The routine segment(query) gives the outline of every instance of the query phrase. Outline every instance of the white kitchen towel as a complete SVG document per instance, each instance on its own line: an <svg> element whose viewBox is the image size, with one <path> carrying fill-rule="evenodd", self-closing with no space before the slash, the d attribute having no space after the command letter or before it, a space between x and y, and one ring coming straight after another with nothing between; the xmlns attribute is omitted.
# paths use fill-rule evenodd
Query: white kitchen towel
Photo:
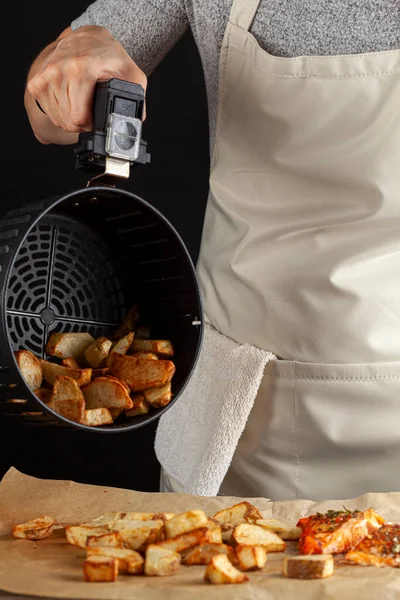
<svg viewBox="0 0 400 600"><path fill-rule="evenodd" d="M266 363L277 358L272 353L246 344L240 344L221 334L206 322L203 345L195 371L183 393L176 403L160 418L155 439L155 450L157 458L167 474L173 477L183 488L186 493L205 496L216 496L227 471L253 405L263 376Z"/></svg>

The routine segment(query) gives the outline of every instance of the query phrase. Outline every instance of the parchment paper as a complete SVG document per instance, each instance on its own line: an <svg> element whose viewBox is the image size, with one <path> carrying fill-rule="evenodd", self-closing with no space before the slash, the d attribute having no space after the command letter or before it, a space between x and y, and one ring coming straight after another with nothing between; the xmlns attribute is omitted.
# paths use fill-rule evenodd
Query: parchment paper
<svg viewBox="0 0 400 600"><path fill-rule="evenodd" d="M181 600L195 599L206 600L355 600L400 599L400 569L336 565L334 576L325 580L303 581L288 579L281 576L282 553L269 554L267 566L263 571L249 574L250 582L236 585L210 585L203 581L204 567L181 567L179 574L170 577L120 576L114 583L85 583L82 576L82 560L86 552L67 543L61 529L51 537L39 542L13 539L10 535L11 525L44 515L52 516L63 524L89 520L107 511L181 512L196 508L204 509L210 515L243 499L228 497L211 498L177 494L143 493L127 490L80 484L68 481L41 480L23 474L12 467L0 483L0 589L12 593L53 598L100 599ZM250 498L266 517L280 517L294 524L301 517L315 512L341 508L358 509L374 508L387 520L400 523L400 493L367 494L356 499L315 503L307 500L288 502L269 502L264 499ZM296 542L290 542L287 552L296 554Z"/></svg>

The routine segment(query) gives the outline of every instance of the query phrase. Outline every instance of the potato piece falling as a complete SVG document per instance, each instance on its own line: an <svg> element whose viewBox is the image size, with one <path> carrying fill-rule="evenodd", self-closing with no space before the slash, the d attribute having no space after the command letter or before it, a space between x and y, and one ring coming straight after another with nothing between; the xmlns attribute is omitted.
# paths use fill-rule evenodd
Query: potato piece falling
<svg viewBox="0 0 400 600"><path fill-rule="evenodd" d="M41 362L33 353L27 350L20 350L14 352L15 359L20 370L21 374L27 385L33 392L41 386L43 379L43 370Z"/></svg>
<svg viewBox="0 0 400 600"><path fill-rule="evenodd" d="M232 583L237 584L247 582L249 579L247 575L235 568L229 560L226 554L217 554L219 555L213 556L206 569L204 576L205 581L212 584L228 584Z"/></svg>
<svg viewBox="0 0 400 600"><path fill-rule="evenodd" d="M110 374L126 382L130 387L133 392L142 392L149 389L163 386L171 380L175 372L175 366L173 362L168 360L150 360L136 359L129 356L114 353L111 362L109 369Z"/></svg>
<svg viewBox="0 0 400 600"><path fill-rule="evenodd" d="M103 336L93 341L86 349L84 353L85 360L92 368L96 369L100 367L108 355L112 345L112 341L107 338Z"/></svg>
<svg viewBox="0 0 400 600"><path fill-rule="evenodd" d="M81 332L67 332L65 333L52 333L49 338L45 348L48 355L63 359L73 358L78 359L82 356L87 347L95 340L89 333Z"/></svg>

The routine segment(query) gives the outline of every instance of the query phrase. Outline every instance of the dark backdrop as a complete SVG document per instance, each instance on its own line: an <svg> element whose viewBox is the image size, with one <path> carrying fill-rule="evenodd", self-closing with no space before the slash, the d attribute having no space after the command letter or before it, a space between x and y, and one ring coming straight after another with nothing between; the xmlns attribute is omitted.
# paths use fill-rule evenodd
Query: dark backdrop
<svg viewBox="0 0 400 600"><path fill-rule="evenodd" d="M173 49L150 77L147 98L147 115L143 136L152 155L152 164L136 169L125 187L145 198L165 214L182 236L194 260L197 258L208 188L209 152L207 111L202 68L194 41L189 31ZM10 4L7 23L3 23L2 73L3 77L2 144L3 148L1 212L33 200L63 193L86 184L87 176L75 170L73 147L43 146L36 141L30 129L23 104L23 93L27 71L34 57L89 5L88 1L71 0L62 3L52 0L28 1ZM63 479L149 491L158 491L159 467L153 448L156 425L149 425L135 432L106 436L77 431L36 431L0 416L0 478L10 466L37 477Z"/></svg>

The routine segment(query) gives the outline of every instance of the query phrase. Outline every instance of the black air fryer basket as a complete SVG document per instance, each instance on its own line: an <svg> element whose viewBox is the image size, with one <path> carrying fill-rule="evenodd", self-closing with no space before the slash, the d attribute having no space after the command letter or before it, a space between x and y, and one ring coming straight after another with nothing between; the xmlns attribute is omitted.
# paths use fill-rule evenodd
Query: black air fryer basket
<svg viewBox="0 0 400 600"><path fill-rule="evenodd" d="M164 216L147 202L130 192L109 186L95 185L8 212L0 221L0 327L0 411L32 426L44 428L71 427L100 432L117 432L135 429L156 419L178 400L194 370L202 342L203 330L202 305L194 265L180 236ZM42 358L49 359L44 349L52 332L88 332L94 337L111 336L128 311L137 302L140 317L139 324L150 328L152 339L171 339L175 349L174 362L176 369L172 382L173 399L165 408L151 408L148 414L129 419L121 417L112 426L92 427L71 422L53 411L28 388L14 359L14 351L25 349Z"/></svg>

